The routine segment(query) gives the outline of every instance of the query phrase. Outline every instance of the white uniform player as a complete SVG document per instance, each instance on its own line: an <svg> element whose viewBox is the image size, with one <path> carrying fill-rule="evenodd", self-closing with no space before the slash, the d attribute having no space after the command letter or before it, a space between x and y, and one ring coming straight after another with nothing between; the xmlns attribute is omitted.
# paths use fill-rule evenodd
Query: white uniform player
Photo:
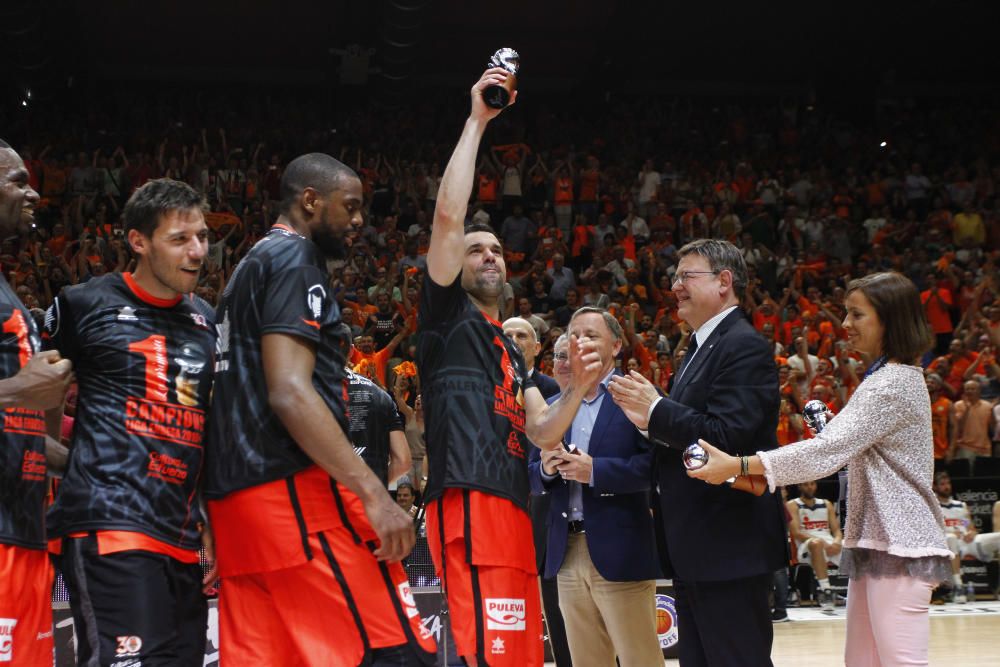
<svg viewBox="0 0 1000 667"><path fill-rule="evenodd" d="M786 506L791 517L789 524L789 531L794 541L799 562L811 565L816 577L820 592L820 604L827 609L833 609L834 601L828 576L829 565L839 566L842 547L842 535L838 519L832 502L815 497L817 486L815 481L798 484L800 497L787 502Z"/></svg>

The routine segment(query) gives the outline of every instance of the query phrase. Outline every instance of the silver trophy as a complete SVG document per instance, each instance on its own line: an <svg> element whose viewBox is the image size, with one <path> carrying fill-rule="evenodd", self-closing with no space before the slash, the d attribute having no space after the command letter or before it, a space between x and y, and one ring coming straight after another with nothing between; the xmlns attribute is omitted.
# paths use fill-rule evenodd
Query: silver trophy
<svg viewBox="0 0 1000 667"><path fill-rule="evenodd" d="M685 467L689 470L695 470L707 465L709 458L709 454L701 445L696 442L685 449L682 455L682 460ZM735 476L726 480L731 486L736 480Z"/></svg>
<svg viewBox="0 0 1000 667"><path fill-rule="evenodd" d="M826 414L828 410L827 405L819 400L811 400L805 404L803 411L803 417L805 421L815 434L821 433L825 427L827 422Z"/></svg>
<svg viewBox="0 0 1000 667"><path fill-rule="evenodd" d="M509 104L517 85L517 77L520 67L520 56L514 49L505 47L498 50L491 58L488 64L490 68L498 67L506 70L510 75L502 85L492 85L486 88L483 93L483 100L490 107L496 109L503 109Z"/></svg>
<svg viewBox="0 0 1000 667"><path fill-rule="evenodd" d="M700 468L707 464L709 457L708 452L696 442L684 450L682 457L683 463L686 469L691 470L695 470Z"/></svg>

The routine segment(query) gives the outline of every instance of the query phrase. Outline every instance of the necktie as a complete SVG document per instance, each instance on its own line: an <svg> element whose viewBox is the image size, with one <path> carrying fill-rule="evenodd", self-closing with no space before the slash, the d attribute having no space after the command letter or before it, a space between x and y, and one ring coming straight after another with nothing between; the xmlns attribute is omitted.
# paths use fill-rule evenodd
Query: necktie
<svg viewBox="0 0 1000 667"><path fill-rule="evenodd" d="M686 372L698 348L697 335L692 333L691 339L686 351L684 359L683 367L680 374L677 379L680 380Z"/></svg>

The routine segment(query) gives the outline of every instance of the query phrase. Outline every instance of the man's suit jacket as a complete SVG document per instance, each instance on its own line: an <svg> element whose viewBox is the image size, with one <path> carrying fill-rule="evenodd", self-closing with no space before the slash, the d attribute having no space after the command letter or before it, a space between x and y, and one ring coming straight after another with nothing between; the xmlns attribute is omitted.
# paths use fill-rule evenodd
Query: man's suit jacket
<svg viewBox="0 0 1000 667"><path fill-rule="evenodd" d="M649 438L656 446L654 480L658 489L657 538L664 575L688 581L720 581L747 577L775 571L788 563L784 523L779 497L767 492L759 497L721 485L716 486L688 477L681 458L683 450L701 438L732 455L748 455L777 447L776 432L780 399L777 372L770 344L759 334L738 308L729 314L700 346L666 397L657 403L649 421Z"/></svg>
<svg viewBox="0 0 1000 667"><path fill-rule="evenodd" d="M591 559L599 573L608 581L636 581L654 579L658 576L653 526L649 510L649 494L652 453L649 443L635 428L606 392L597 416L588 449L593 461L594 486L581 484L586 541ZM547 538L544 577L549 578L557 574L564 560L568 539L569 483L558 477L550 481L543 480L539 452L536 448L530 455L529 475L533 496L550 496L547 524Z"/></svg>

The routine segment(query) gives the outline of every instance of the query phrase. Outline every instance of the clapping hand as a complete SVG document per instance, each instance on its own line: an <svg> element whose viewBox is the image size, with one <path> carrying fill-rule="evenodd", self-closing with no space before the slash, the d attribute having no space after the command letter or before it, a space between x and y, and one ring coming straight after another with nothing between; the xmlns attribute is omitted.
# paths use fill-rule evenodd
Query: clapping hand
<svg viewBox="0 0 1000 667"><path fill-rule="evenodd" d="M628 375L620 376L613 376L609 385L609 390L615 403L621 407L626 416L637 427L644 430L648 428L648 418L650 406L660 396L656 388L647 378L635 371L630 371Z"/></svg>

